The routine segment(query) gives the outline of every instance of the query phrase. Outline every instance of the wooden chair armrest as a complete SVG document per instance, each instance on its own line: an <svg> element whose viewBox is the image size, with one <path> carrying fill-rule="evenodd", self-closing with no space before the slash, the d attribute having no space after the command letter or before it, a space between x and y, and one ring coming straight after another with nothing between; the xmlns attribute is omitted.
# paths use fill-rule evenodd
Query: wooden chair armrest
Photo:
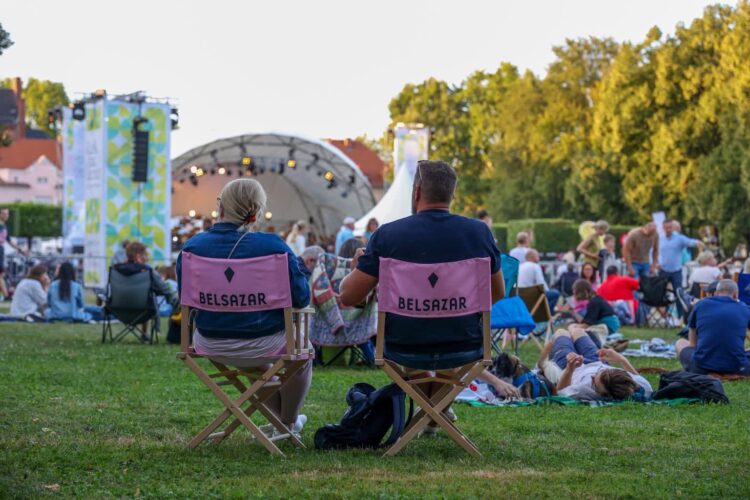
<svg viewBox="0 0 750 500"><path fill-rule="evenodd" d="M315 314L315 310L312 306L308 306L301 308L298 309L294 309L291 311L295 314L299 313L306 314Z"/></svg>

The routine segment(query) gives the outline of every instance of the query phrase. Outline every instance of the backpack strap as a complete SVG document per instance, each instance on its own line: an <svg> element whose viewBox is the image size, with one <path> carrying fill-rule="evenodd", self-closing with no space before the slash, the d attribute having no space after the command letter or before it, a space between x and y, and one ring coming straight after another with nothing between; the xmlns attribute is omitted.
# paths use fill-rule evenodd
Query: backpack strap
<svg viewBox="0 0 750 500"><path fill-rule="evenodd" d="M406 424L405 419L405 397L403 393L402 394L392 395L391 397L393 412L393 422L389 438L380 446L387 447L396 442L403 432Z"/></svg>

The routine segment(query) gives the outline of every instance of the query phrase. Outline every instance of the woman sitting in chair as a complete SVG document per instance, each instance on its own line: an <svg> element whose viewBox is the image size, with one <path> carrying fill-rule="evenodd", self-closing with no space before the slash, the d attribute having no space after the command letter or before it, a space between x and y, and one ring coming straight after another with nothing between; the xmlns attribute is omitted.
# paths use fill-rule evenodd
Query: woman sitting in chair
<svg viewBox="0 0 750 500"><path fill-rule="evenodd" d="M202 257L245 259L277 254L287 254L293 307L299 308L308 305L310 296L307 280L299 266L298 260L290 248L277 235L253 231L258 214L262 214L268 197L258 180L241 178L228 183L222 190L218 199L219 220L209 230L196 235L186 242L182 250ZM242 368L258 366L259 360L270 359L286 353L286 339L284 329L284 318L282 309L258 312L236 313L198 311L192 345L197 353L214 359L221 363ZM307 418L299 413L309 389L312 375L310 360L301 370L297 372L269 402L269 406L293 432L300 433ZM181 254L177 266L177 276L181 278Z"/></svg>

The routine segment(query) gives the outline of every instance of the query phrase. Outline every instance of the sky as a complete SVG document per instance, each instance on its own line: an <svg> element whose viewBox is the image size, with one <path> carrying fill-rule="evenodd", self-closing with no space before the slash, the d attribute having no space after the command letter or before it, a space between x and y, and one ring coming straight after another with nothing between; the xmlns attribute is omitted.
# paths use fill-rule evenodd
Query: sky
<svg viewBox="0 0 750 500"><path fill-rule="evenodd" d="M130 0L125 1L3 0L0 21L16 43L0 57L0 77L33 77L63 82L71 98L104 87L111 95L143 90L150 96L172 98L180 110L180 128L172 136L172 157L215 139L252 132L275 131L293 132L320 138L340 138L360 136L379 137L390 122L387 103L408 83L418 83L432 76L456 84L478 69L495 70L502 61L542 75L553 58L552 47L572 38L595 36L640 42L653 25L670 34L678 22L689 24L710 2L694 0L577 0L455 1L433 0L326 1Z"/></svg>

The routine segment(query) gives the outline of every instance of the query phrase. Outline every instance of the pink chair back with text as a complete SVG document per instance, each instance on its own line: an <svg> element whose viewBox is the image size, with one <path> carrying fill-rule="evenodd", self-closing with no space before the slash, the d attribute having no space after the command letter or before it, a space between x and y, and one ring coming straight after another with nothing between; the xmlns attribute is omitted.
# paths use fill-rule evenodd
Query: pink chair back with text
<svg viewBox="0 0 750 500"><path fill-rule="evenodd" d="M389 258L380 258L379 271L379 311L417 318L432 318L461 316L475 313L491 311L490 259L486 257L452 262L429 264L411 263Z"/></svg>
<svg viewBox="0 0 750 500"><path fill-rule="evenodd" d="M244 259L224 259L203 257L183 251L182 256L181 285L181 305L201 310L219 312L252 312L288 308L292 307L287 254L276 254L260 257Z"/></svg>

